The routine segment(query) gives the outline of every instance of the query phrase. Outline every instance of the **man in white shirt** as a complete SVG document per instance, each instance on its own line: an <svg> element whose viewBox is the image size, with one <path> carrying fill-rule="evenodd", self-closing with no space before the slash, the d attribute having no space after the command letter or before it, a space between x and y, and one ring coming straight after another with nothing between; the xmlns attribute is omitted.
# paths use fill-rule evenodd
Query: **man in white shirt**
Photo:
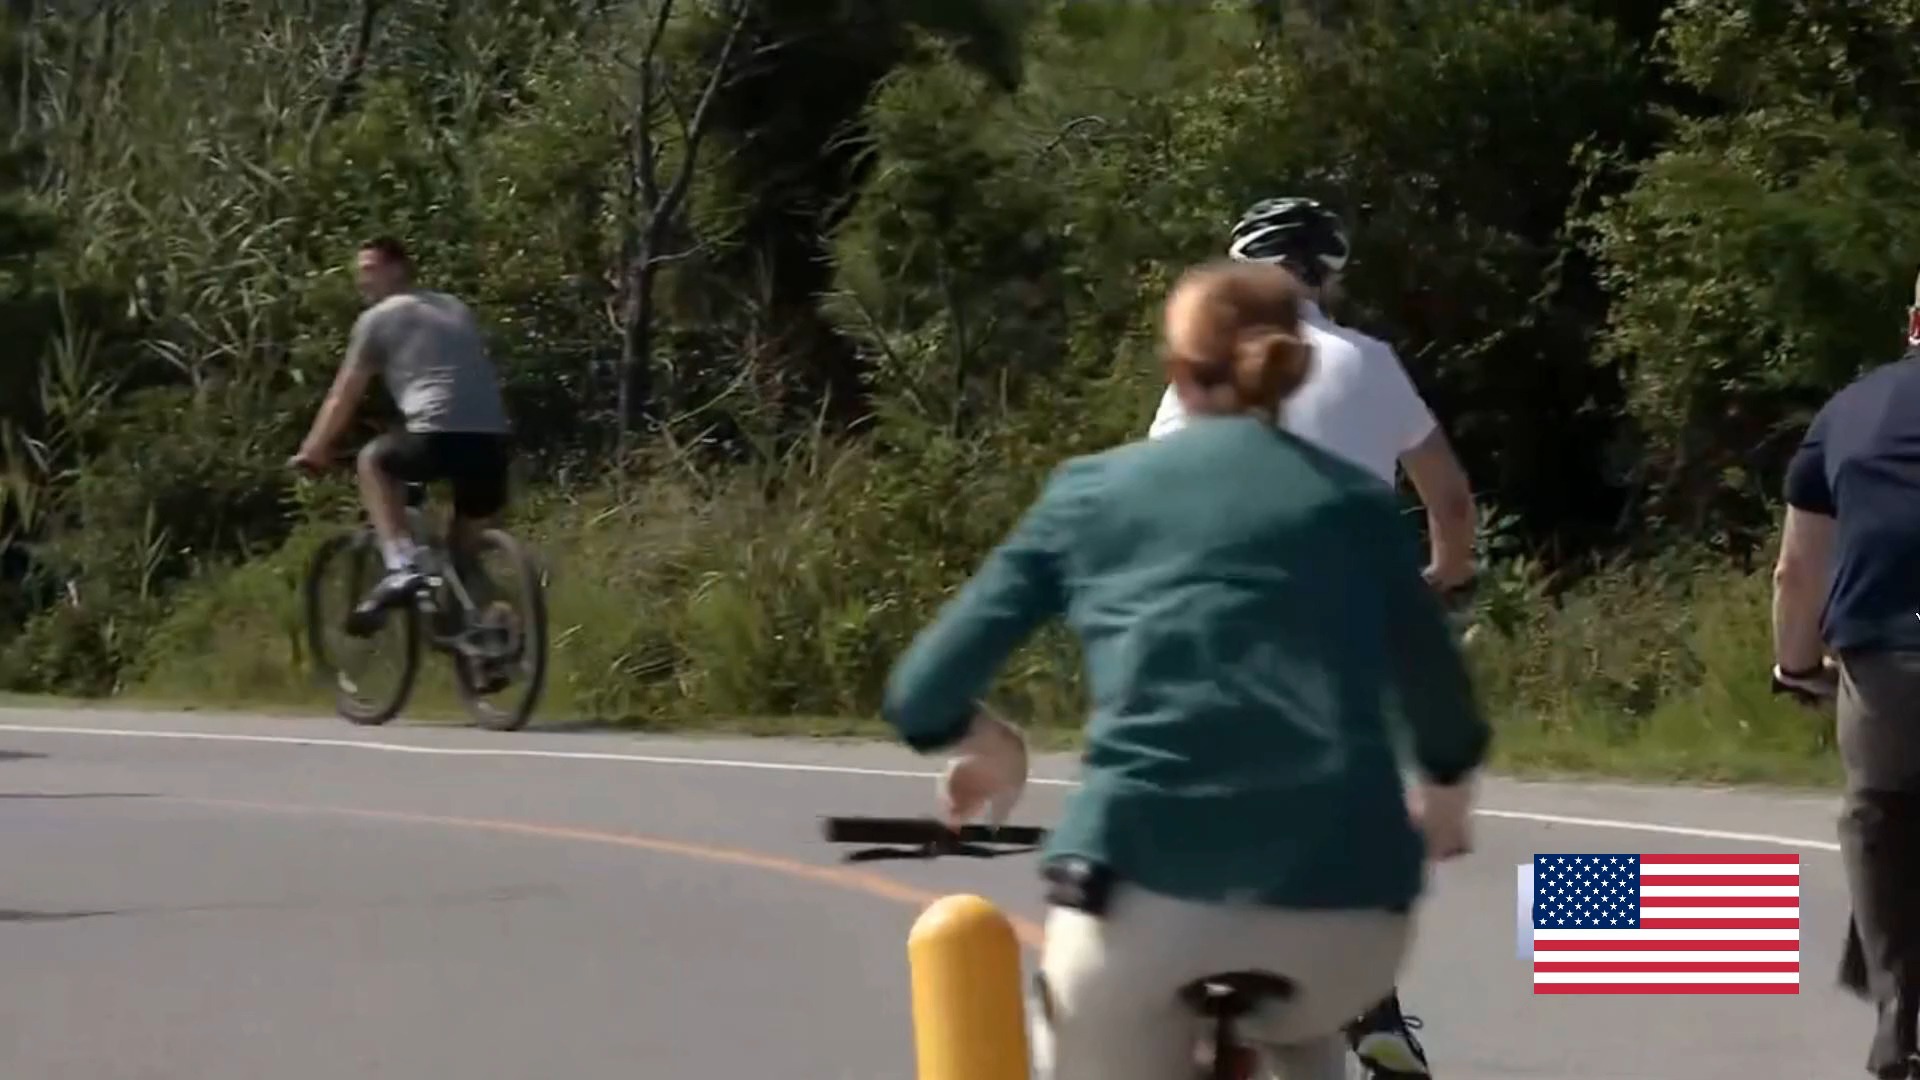
<svg viewBox="0 0 1920 1080"><path fill-rule="evenodd" d="M1333 212L1309 198L1264 199L1249 209L1233 228L1228 254L1237 259L1281 264L1300 278L1310 298L1303 306L1302 323L1314 355L1314 367L1305 384L1286 404L1280 421L1286 429L1373 472L1388 486L1396 486L1398 469L1405 469L1427 511L1429 546L1428 582L1445 596L1467 588L1474 578L1475 505L1467 476L1431 412L1414 387L1391 345L1331 321L1321 307L1334 298L1350 249L1343 224ZM1348 1027L1349 1044L1378 1080L1431 1076L1424 1051L1410 1031L1420 1023L1402 1013L1396 992ZM1148 433L1155 439L1182 428L1188 418L1171 386L1167 389Z"/></svg>
<svg viewBox="0 0 1920 1080"><path fill-rule="evenodd" d="M1316 365L1305 386L1288 402L1282 421L1284 428L1371 471L1391 487L1397 484L1397 469L1404 469L1427 511L1430 558L1425 576L1436 588L1448 593L1469 583L1474 575L1475 506L1468 479L1443 432L1390 345L1328 319L1321 305L1338 296L1339 276L1350 250L1341 221L1330 210L1309 198L1266 199L1249 209L1234 228L1228 254L1236 259L1280 263L1301 278L1311 298L1302 313ZM1148 433L1155 439L1183 427L1187 419L1171 387L1167 388Z"/></svg>

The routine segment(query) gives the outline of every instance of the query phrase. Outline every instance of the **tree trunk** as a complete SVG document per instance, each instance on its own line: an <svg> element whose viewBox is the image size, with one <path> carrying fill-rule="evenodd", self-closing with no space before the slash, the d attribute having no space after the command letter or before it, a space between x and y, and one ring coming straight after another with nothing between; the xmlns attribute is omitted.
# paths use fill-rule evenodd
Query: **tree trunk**
<svg viewBox="0 0 1920 1080"><path fill-rule="evenodd" d="M624 455L637 431L654 417L656 410L651 351L657 274L665 263L680 256L667 251L668 240L678 237L677 221L686 203L715 96L730 74L752 9L752 0L733 0L728 30L707 74L698 102L685 124L681 152L671 181L662 188L658 155L651 128L659 103L657 88L659 50L671 12L672 0L661 0L640 63L639 93L633 122L634 142L629 191L638 211L627 227L631 256L624 272L626 288L618 394L619 446Z"/></svg>
<svg viewBox="0 0 1920 1080"><path fill-rule="evenodd" d="M328 120L336 118L344 113L360 87L370 56L372 39L379 14L383 6L382 0L362 0L354 43L347 59L347 67L330 94L323 115Z"/></svg>
<svg viewBox="0 0 1920 1080"><path fill-rule="evenodd" d="M643 240L629 271L620 363L618 406L620 426L620 448L623 454L630 448L632 438L651 418L653 411L653 394L651 353L657 267L652 256L651 245Z"/></svg>
<svg viewBox="0 0 1920 1080"><path fill-rule="evenodd" d="M17 97L14 103L17 110L16 126L10 143L16 144L27 137L31 124L31 81L34 58L31 53L32 29L35 12L35 0L7 0L7 32L15 38L16 45L5 49L5 58L9 65L17 64L17 71L6 71L6 78L15 85Z"/></svg>

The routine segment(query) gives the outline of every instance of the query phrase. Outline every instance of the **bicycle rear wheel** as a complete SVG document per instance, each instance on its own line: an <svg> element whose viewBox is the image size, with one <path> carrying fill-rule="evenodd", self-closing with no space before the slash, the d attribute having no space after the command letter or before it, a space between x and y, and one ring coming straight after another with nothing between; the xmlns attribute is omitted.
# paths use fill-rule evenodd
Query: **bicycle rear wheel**
<svg viewBox="0 0 1920 1080"><path fill-rule="evenodd" d="M307 642L317 680L328 686L340 716L362 726L384 724L399 714L409 699L420 667L420 629L417 612L410 606L389 611L380 630L365 638L355 638L344 630L347 615L385 571L372 531L364 528L330 537L316 551L303 584Z"/></svg>
<svg viewBox="0 0 1920 1080"><path fill-rule="evenodd" d="M466 709L480 726L493 730L518 730L528 722L542 695L547 671L547 618L544 574L530 552L503 529L489 529L479 534L476 550L467 554L462 579L474 603L462 644L455 648L453 658L456 685Z"/></svg>

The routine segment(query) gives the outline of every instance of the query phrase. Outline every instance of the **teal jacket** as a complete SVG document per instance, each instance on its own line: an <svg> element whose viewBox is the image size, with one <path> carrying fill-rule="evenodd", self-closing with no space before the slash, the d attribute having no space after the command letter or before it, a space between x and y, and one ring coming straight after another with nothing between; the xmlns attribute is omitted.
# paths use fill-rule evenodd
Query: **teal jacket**
<svg viewBox="0 0 1920 1080"><path fill-rule="evenodd" d="M1027 515L901 658L886 689L884 715L911 747L932 754L957 742L1003 661L1045 620L1062 615L1080 640L1092 706L1080 781L1049 841L1049 853L1101 859L1138 887L1180 898L1289 907L1406 910L1423 888L1423 845L1407 814L1396 751L1402 733L1425 774L1446 784L1481 765L1491 738L1441 605L1419 573L1421 548L1387 487L1361 469L1255 417L1202 418L1174 435L1072 460L1059 468Z"/></svg>

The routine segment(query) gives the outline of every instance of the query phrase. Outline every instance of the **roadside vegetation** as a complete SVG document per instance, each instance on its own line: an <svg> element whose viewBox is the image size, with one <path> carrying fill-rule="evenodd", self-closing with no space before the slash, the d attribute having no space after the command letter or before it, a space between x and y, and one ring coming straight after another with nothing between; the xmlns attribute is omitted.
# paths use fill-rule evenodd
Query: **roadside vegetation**
<svg viewBox="0 0 1920 1080"><path fill-rule="evenodd" d="M0 691L313 707L293 587L312 544L353 512L345 479L298 484L281 469L325 387L356 306L347 272L355 243L378 231L406 237L432 284L460 294L489 320L526 452L513 524L554 570L551 718L635 725L852 732L871 716L889 661L1063 458L1141 436L1156 402L1153 301L1180 265L1215 253L1237 210L1263 195L1316 194L1348 212L1359 242L1343 319L1393 341L1469 463L1486 517L1487 578L1474 654L1508 766L1722 779L1825 780L1832 765L1825 720L1767 695L1767 575L1779 472L1813 406L1860 369L1894 356L1920 252L1920 112L1905 84L1920 2L1893 0L1841 10L1782 3L1405 0L1074 3L1057 0L229 0L199 6L12 2L0 71L0 312ZM1060 733L1076 723L1079 691L1071 645L1051 634L1024 652L1003 688L1007 706Z"/></svg>

